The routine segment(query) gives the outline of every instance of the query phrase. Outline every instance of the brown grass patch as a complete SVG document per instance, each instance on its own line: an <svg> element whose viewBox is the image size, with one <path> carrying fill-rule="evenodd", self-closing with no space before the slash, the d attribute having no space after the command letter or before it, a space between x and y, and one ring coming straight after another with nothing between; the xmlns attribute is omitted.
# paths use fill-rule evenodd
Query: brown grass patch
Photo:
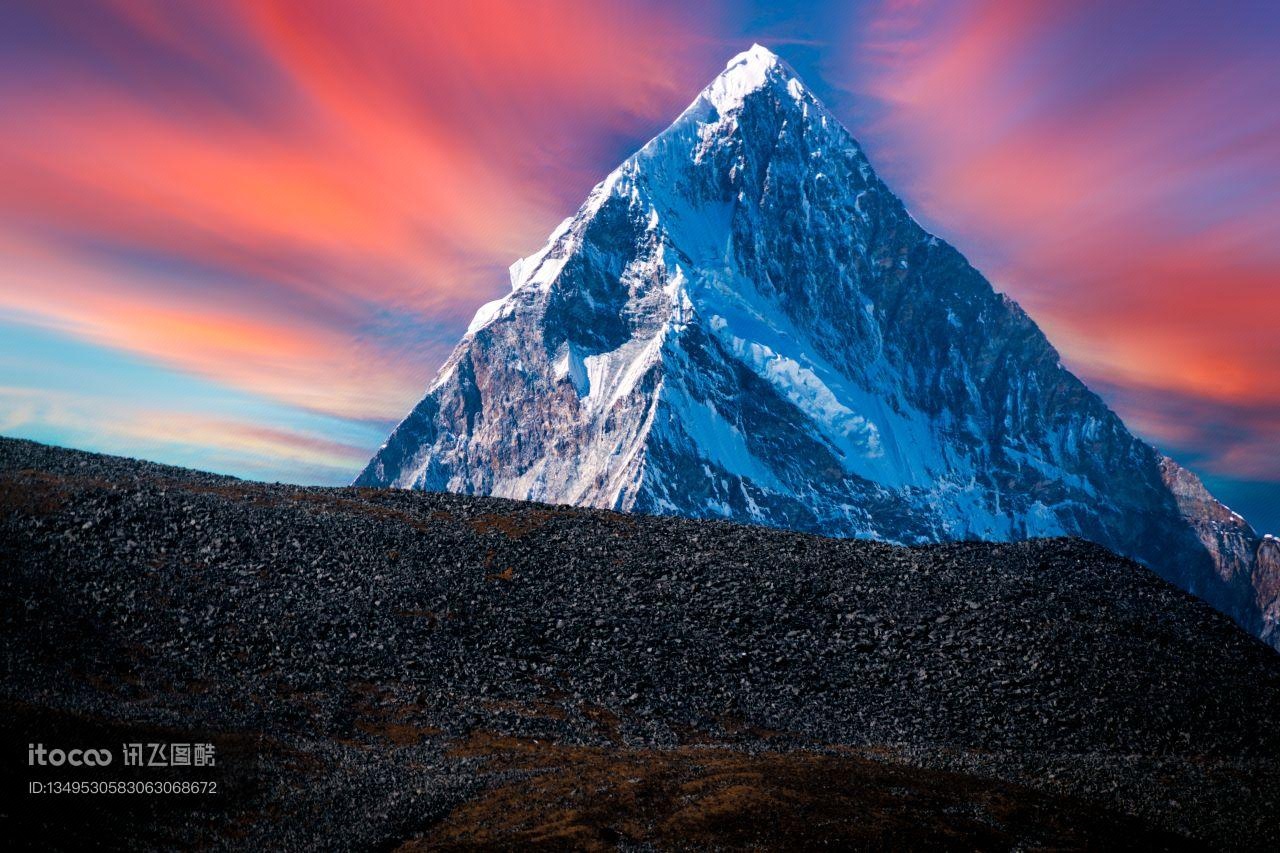
<svg viewBox="0 0 1280 853"><path fill-rule="evenodd" d="M362 733L391 743L396 746L416 746L424 740L433 738L442 734L441 730L435 726L423 724L414 718L419 709L415 703L405 700L396 686L375 684L366 682L356 682L348 685L349 699L354 717L353 728Z"/></svg>
<svg viewBox="0 0 1280 853"><path fill-rule="evenodd" d="M562 746L478 731L452 748L453 757L488 758L486 769L498 772L500 781L483 794L459 807L424 835L406 841L399 850L561 849L612 850L621 842L652 845L659 849L802 849L826 845L838 849L1007 849L1017 843L1043 848L1073 848L1113 845L1121 839L1138 846L1177 847L1176 838L1160 835L1135 820L1102 812L1086 803L980 778L873 761L862 757L805 752L768 752L754 755L726 748L624 749Z"/></svg>
<svg viewBox="0 0 1280 853"><path fill-rule="evenodd" d="M569 514L553 510L539 509L527 509L505 514L492 513L476 516L467 522L479 534L500 533L512 539L517 539L539 528L555 517Z"/></svg>
<svg viewBox="0 0 1280 853"><path fill-rule="evenodd" d="M113 486L106 481L96 478L59 475L32 469L20 469L0 472L0 511L26 515L48 515L60 511L73 496L75 492L89 490L108 490Z"/></svg>

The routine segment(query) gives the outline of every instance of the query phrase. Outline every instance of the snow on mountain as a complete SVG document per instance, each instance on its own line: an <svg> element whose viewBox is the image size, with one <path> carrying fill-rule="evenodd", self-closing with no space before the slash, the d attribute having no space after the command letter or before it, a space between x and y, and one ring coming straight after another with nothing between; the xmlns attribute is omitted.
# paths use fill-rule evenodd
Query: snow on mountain
<svg viewBox="0 0 1280 853"><path fill-rule="evenodd" d="M361 473L356 484L458 492L738 521L907 543L973 538L1004 540L1037 536L1080 535L1143 562L1171 581L1203 597L1278 648L1280 558L1243 520L1221 507L1190 474L1140 440L1069 371L1029 316L989 284L953 247L924 231L876 175L858 143L777 56L756 45L735 58L672 124L606 177L538 252L511 265L511 293L482 307L426 394Z"/></svg>

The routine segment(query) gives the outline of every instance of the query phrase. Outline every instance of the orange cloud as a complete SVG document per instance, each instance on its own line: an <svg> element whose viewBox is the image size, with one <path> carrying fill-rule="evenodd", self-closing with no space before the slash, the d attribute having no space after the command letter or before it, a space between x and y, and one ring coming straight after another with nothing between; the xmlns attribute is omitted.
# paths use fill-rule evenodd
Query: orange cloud
<svg viewBox="0 0 1280 853"><path fill-rule="evenodd" d="M278 477L290 471L305 470L330 482L343 483L367 460L369 448L331 439L308 431L266 425L203 412L155 408L114 407L111 400L43 390L0 386L0 429L7 433L20 432L29 424L37 422L46 428L75 437L77 444L88 444L104 452L182 457L180 461L206 470L247 469L261 476Z"/></svg>
<svg viewBox="0 0 1280 853"><path fill-rule="evenodd" d="M880 103L879 117L862 136L891 184L904 188L925 220L963 249L1001 287L1023 302L1085 377L1155 386L1223 401L1275 401L1280 390L1280 333L1280 208L1276 208L1274 154L1280 144L1280 111L1257 108L1274 72L1274 62L1261 47L1248 50L1211 26L1171 28L1173 35L1144 46L1110 5L983 1L957 4L931 2L885 3L865 27L866 45L849 70L851 86Z"/></svg>
<svg viewBox="0 0 1280 853"><path fill-rule="evenodd" d="M351 418L370 418L370 413L393 412L404 406L403 400L419 392L429 369L364 347L354 334L295 316L273 316L270 306L248 299L232 309L216 294L198 290L165 294L162 283L121 278L111 270L97 269L64 256L31 253L23 247L0 243L8 264L0 273L0 315L69 334L93 343L135 353L164 364L310 410Z"/></svg>
<svg viewBox="0 0 1280 853"><path fill-rule="evenodd" d="M31 71L31 85L3 89L6 123L0 142L0 246L8 258L0 304L88 337L253 391L353 417L395 417L411 404L434 364L393 365L415 342L387 341L381 354L367 330L389 314L446 326L451 338L473 307L506 288L504 267L535 248L616 156L592 143L612 131L631 134L676 111L688 97L686 35L665 16L587 4L399 3L356 5L248 0L206 7L139 0L116 0L92 23L69 10L45 10L64 45L85 57Z"/></svg>

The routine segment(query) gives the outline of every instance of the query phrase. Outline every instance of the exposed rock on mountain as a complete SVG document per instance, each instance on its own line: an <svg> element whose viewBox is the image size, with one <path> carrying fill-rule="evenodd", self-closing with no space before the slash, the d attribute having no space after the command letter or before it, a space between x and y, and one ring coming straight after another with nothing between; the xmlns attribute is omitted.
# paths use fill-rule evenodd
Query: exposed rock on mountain
<svg viewBox="0 0 1280 853"><path fill-rule="evenodd" d="M673 124L610 174L537 253L511 266L511 294L483 307L423 398L372 459L356 484L448 491L697 517L718 517L799 530L906 543L1067 535L1084 537L1133 558L1210 602L1277 646L1275 580L1257 556L1264 543L1250 527L1210 498L1195 480L1138 438L1068 370L1035 324L949 245L923 230L875 173L857 142L778 57L758 46L734 58Z"/></svg>
<svg viewBox="0 0 1280 853"><path fill-rule="evenodd" d="M1094 544L1066 539L905 547L718 522L563 508L452 494L267 485L0 438L0 739L14 759L3 766L13 795L0 809L0 837L41 839L41 849L192 849L531 849L833 848L838 849L1273 849L1280 791L1280 657L1201 601ZM217 780L217 796L78 796L22 794L31 779ZM125 767L121 743L213 742L216 767ZM53 747L110 746L118 758L105 768L30 767L21 756L35 742Z"/></svg>

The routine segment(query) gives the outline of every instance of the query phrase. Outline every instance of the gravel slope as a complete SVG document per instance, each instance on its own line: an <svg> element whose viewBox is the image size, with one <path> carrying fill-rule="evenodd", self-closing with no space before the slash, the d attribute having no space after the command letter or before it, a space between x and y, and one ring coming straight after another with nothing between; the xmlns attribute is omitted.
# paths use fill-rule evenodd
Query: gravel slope
<svg viewBox="0 0 1280 853"><path fill-rule="evenodd" d="M1072 540L901 548L717 523L636 516L440 494L267 485L0 438L0 576L8 785L26 785L25 744L211 739L222 756L215 770L144 770L142 778L218 778L217 797L120 802L12 799L2 808L6 832L37 828L55 844L266 846L292 848L675 844L857 843L861 846L1106 846L1106 841L1242 849L1272 845L1280 802L1280 657L1201 602L1096 546ZM780 817L764 826L741 819L764 809Z"/></svg>

